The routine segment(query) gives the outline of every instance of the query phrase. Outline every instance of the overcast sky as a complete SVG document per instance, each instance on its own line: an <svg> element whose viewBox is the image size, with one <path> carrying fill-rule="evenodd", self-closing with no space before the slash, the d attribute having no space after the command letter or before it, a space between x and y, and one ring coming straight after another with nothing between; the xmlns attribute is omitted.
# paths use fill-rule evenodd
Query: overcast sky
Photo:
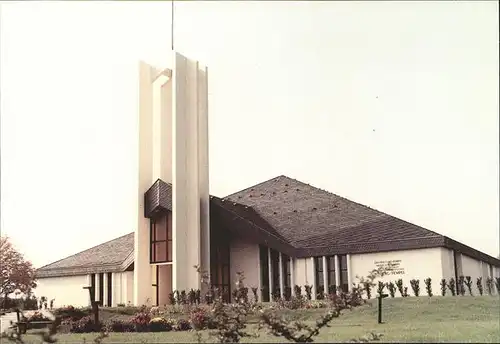
<svg viewBox="0 0 500 344"><path fill-rule="evenodd" d="M498 5L497 1L449 2L280 2L177 2L175 13L175 49L209 66L210 193L222 196L281 174L285 174L440 233L495 256L499 255L498 145L499 128ZM1 17L1 228L37 267L134 230L132 201L137 192L133 189L137 111L137 76L139 59L165 67L170 63L170 2L59 3L31 2L3 2Z"/></svg>

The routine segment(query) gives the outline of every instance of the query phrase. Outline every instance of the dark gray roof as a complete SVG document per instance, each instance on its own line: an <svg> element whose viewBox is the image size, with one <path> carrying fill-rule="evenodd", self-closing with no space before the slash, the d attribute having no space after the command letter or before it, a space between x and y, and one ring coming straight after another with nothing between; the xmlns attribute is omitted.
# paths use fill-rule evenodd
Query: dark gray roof
<svg viewBox="0 0 500 344"><path fill-rule="evenodd" d="M295 256L313 256L350 253L363 253L409 249L440 247L452 248L465 254L500 266L499 260L437 233L318 188L285 176L279 176L230 195L223 199L226 207L252 208L254 216L260 217L259 221L275 229L276 234L295 248Z"/></svg>
<svg viewBox="0 0 500 344"><path fill-rule="evenodd" d="M44 266L38 269L36 274L38 278L63 276L88 274L92 273L115 272L125 271L133 262L134 258L134 233L130 233L115 239L104 243L76 254Z"/></svg>
<svg viewBox="0 0 500 344"><path fill-rule="evenodd" d="M376 252L439 247L446 247L499 267L500 260L437 233L323 190L285 176L279 176L223 198L210 196L210 225L220 226L278 250L288 255L298 257L306 257L335 254ZM36 271L39 278L93 273L125 271L134 261L134 232L126 235L40 268ZM172 209L170 184L157 180L145 195L145 201L150 202L145 213L147 217Z"/></svg>

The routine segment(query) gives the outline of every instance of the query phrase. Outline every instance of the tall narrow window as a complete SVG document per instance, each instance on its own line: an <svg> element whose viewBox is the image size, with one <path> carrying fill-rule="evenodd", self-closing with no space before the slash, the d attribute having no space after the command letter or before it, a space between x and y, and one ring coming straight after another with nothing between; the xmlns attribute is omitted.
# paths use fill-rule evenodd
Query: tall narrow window
<svg viewBox="0 0 500 344"><path fill-rule="evenodd" d="M280 297L280 270L279 257L279 253L275 250L271 249L271 255L272 275L273 281L272 286L273 290L272 291L273 298L276 299Z"/></svg>
<svg viewBox="0 0 500 344"><path fill-rule="evenodd" d="M227 235L214 229L211 233L210 245L211 245L210 251L211 257L211 283L213 288L216 288L226 302L229 302L231 294L230 291L230 250L229 239Z"/></svg>
<svg viewBox="0 0 500 344"><path fill-rule="evenodd" d="M262 245L259 246L260 260L261 283L262 293L262 301L264 302L268 302L270 301L269 296L269 265L268 248Z"/></svg>
<svg viewBox="0 0 500 344"><path fill-rule="evenodd" d="M348 281L347 260L347 256L345 255L339 255L340 265L340 281L339 285L343 292L348 292Z"/></svg>
<svg viewBox="0 0 500 344"><path fill-rule="evenodd" d="M96 299L97 294L98 296L96 289L96 274L91 274L91 289L93 294L92 295L94 299L95 301Z"/></svg>
<svg viewBox="0 0 500 344"><path fill-rule="evenodd" d="M327 256L328 282L328 293L331 294L335 294L337 290L336 272L335 267L335 256L329 256L328 258Z"/></svg>
<svg viewBox="0 0 500 344"><path fill-rule="evenodd" d="M113 282L112 277L112 273L107 273L107 282L108 280L107 289L107 306L111 307L112 305L112 290L113 292L112 284Z"/></svg>
<svg viewBox="0 0 500 344"><path fill-rule="evenodd" d="M324 297L324 288L323 267L323 261L322 257L314 257L315 273L316 294L317 299L323 299Z"/></svg>
<svg viewBox="0 0 500 344"><path fill-rule="evenodd" d="M99 301L102 306L106 305L105 304L104 295L104 275L105 274L101 273L99 275Z"/></svg>
<svg viewBox="0 0 500 344"><path fill-rule="evenodd" d="M150 263L157 263L172 262L172 219L170 213L165 216L154 220L150 220Z"/></svg>
<svg viewBox="0 0 500 344"><path fill-rule="evenodd" d="M289 256L282 254L283 267L284 273L284 296L286 300L290 300L291 296L292 289L291 280L291 259Z"/></svg>

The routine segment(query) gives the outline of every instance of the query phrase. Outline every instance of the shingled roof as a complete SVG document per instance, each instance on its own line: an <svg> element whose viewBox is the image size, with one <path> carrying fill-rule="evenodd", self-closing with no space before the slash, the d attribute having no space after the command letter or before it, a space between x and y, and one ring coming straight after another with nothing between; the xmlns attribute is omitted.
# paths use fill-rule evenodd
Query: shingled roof
<svg viewBox="0 0 500 344"><path fill-rule="evenodd" d="M410 249L441 247L451 248L470 256L500 266L499 260L437 233L323 190L282 175L225 197L225 204L239 203L241 207L252 208L261 220L272 227L278 235L295 248L294 256L299 257L352 253L366 253Z"/></svg>
<svg viewBox="0 0 500 344"><path fill-rule="evenodd" d="M124 271L134 262L134 233L130 233L115 239L104 243L76 254L39 268L36 273L38 278L80 275L93 273L116 272Z"/></svg>

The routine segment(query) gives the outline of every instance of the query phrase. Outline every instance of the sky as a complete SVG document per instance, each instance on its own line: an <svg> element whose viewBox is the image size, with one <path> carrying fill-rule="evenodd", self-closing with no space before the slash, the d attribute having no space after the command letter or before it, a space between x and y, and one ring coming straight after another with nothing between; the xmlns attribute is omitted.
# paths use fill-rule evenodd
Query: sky
<svg viewBox="0 0 500 344"><path fill-rule="evenodd" d="M220 197L283 174L435 231L494 256L499 255L499 102L498 5L497 1L445 2L175 2L174 49L209 66L210 193ZM135 160L136 142L138 60L168 68L171 51L171 2L1 2L0 35L1 234L9 236L18 249L38 267L134 230Z"/></svg>

